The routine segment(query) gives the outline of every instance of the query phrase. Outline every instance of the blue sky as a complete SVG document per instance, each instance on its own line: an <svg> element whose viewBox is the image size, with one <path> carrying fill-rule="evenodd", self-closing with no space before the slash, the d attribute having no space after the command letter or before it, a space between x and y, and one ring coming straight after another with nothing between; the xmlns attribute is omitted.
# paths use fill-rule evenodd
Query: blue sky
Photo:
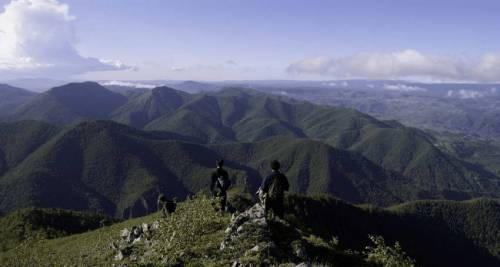
<svg viewBox="0 0 500 267"><path fill-rule="evenodd" d="M49 0L14 0L20 3L6 13L18 14L3 20L3 24L13 24L17 20L28 21L30 15L41 25L37 12L47 14L47 6L67 5L68 9L65 14L72 17L64 20L68 27L55 33L68 43L75 52L63 52L55 59L45 58L41 60L16 46L14 41L9 48L17 57L4 56L4 69L11 68L2 72L2 57L0 53L0 77L36 76L69 77L86 79L168 79L219 80L248 79L324 79L347 78L415 78L439 80L462 80L487 81L500 80L500 1L443 1L367 0L363 1L233 0ZM48 3L33 12L23 12L25 7L39 1ZM27 29L23 32L50 32L54 28L51 21L43 28ZM71 62L71 71L61 71L53 66ZM15 64L25 64L31 59L38 64L14 70ZM13 32L9 40L20 40L23 33ZM112 60L116 63L100 63L89 59ZM8 6L11 1L0 0L0 6ZM73 59L76 53L82 60L68 61L65 57ZM20 63L18 58L28 58ZM0 24L0 47L2 39ZM62 16L62 11L53 16Z"/></svg>

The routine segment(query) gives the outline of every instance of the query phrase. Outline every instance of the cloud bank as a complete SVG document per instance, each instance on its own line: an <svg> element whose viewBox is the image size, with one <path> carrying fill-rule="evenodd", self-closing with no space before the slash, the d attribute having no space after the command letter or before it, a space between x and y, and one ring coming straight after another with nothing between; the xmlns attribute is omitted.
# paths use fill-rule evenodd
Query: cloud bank
<svg viewBox="0 0 500 267"><path fill-rule="evenodd" d="M34 76L53 77L58 78L93 71L126 70L131 68L117 60L108 60L82 56L75 48L77 37L73 25L75 18L70 14L68 5L60 3L56 0L13 0L4 7L4 11L0 15L0 75L7 77Z"/></svg>
<svg viewBox="0 0 500 267"><path fill-rule="evenodd" d="M431 55L427 55L417 51L409 50L398 51L389 53L367 53L344 57L337 58L323 57L307 58L291 64L287 67L287 72L291 74L315 74L340 78L356 78L389 79L419 78L435 80L462 81L495 82L500 81L500 54L491 53L474 60L461 60L456 58L440 57Z"/></svg>
<svg viewBox="0 0 500 267"><path fill-rule="evenodd" d="M424 92L428 90L426 89L421 87L408 85L402 84L397 84L389 85L387 84L382 87L382 88L386 90L394 91L407 92Z"/></svg>
<svg viewBox="0 0 500 267"><path fill-rule="evenodd" d="M135 88L150 89L157 88L155 87L163 86L163 84L161 85L146 84L146 83L133 82L125 81L112 80L110 81L105 81L100 83L101 85L106 86L119 86Z"/></svg>
<svg viewBox="0 0 500 267"><path fill-rule="evenodd" d="M491 89L485 91L471 90L462 89L458 90L449 90L447 93L447 97L450 97L464 99L470 99L481 98L491 96L496 94L497 90L496 88L489 88Z"/></svg>

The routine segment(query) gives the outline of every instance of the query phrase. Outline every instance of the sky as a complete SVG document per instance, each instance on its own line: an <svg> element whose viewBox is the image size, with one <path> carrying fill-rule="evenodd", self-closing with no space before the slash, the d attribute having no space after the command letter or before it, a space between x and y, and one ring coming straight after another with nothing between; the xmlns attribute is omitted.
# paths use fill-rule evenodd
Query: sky
<svg viewBox="0 0 500 267"><path fill-rule="evenodd" d="M69 0L0 0L0 80L19 78L36 78L103 80L261 80L284 79L314 80L355 79L400 79L432 81L500 82L500 1L462 0L423 1L397 0L348 0L344 1L314 0Z"/></svg>

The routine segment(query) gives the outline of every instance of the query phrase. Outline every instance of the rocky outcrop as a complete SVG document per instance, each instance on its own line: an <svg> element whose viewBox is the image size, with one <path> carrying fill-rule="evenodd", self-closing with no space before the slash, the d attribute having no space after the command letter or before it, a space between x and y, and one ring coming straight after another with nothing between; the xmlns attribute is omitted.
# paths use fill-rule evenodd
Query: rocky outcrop
<svg viewBox="0 0 500 267"><path fill-rule="evenodd" d="M226 235L220 246L220 250L226 250L243 256L235 260L233 266L254 266L254 264L248 262L248 259L253 259L258 262L271 264L281 262L293 262L298 263L310 260L307 252L307 248L302 239L302 233L284 220L277 218L269 220L265 217L264 209L261 204L256 204L241 214L233 215L231 222L225 231Z"/></svg>
<svg viewBox="0 0 500 267"><path fill-rule="evenodd" d="M140 225L133 226L131 229L125 228L120 231L120 240L117 242L113 242L110 244L111 248L116 251L115 257L113 258L117 261L120 261L128 257L133 262L138 256L133 254L134 246L140 245L146 248L151 247L154 241L151 238L153 234L160 226L160 221L156 220L151 224L143 223Z"/></svg>
<svg viewBox="0 0 500 267"><path fill-rule="evenodd" d="M251 228L256 228L258 229L253 229L265 236L269 236L269 226L265 217L264 209L261 204L257 204L252 207L246 211L238 215L234 213L231 223L225 231L226 235L220 247L221 251L231 246L231 244L235 242L242 237L243 233L247 230Z"/></svg>

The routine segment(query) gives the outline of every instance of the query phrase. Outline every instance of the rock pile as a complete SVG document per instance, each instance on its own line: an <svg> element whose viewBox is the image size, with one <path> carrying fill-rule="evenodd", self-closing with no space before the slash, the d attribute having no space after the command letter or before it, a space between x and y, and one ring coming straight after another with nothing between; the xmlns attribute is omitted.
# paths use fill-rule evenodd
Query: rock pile
<svg viewBox="0 0 500 267"><path fill-rule="evenodd" d="M150 247L152 244L151 238L154 231L158 229L160 225L160 221L156 220L151 224L143 223L140 225L133 226L131 229L125 228L120 231L120 240L117 242L113 242L110 244L111 248L116 251L115 260L120 261L127 257L131 260L137 259L137 256L132 254L134 246L140 244L146 247Z"/></svg>
<svg viewBox="0 0 500 267"><path fill-rule="evenodd" d="M229 252L236 252L244 257L235 260L232 266L255 266L253 263L246 263L245 258L253 258L258 261L263 260L268 261L267 263L263 262L261 263L271 265L277 262L292 262L299 263L310 260L302 235L301 231L293 227L284 220L277 218L267 221L262 204L256 204L239 215L234 215L230 224L225 231L226 235L220 246L220 250L226 250Z"/></svg>
<svg viewBox="0 0 500 267"><path fill-rule="evenodd" d="M223 250L227 248L231 248L232 244L242 237L245 232L251 228L254 233L259 232L264 235L268 236L269 232L269 226L265 217L264 208L259 204L255 204L254 206L239 215L233 214L231 222L227 229L225 231L226 235L220 246L220 249ZM259 229L254 229L257 227Z"/></svg>

